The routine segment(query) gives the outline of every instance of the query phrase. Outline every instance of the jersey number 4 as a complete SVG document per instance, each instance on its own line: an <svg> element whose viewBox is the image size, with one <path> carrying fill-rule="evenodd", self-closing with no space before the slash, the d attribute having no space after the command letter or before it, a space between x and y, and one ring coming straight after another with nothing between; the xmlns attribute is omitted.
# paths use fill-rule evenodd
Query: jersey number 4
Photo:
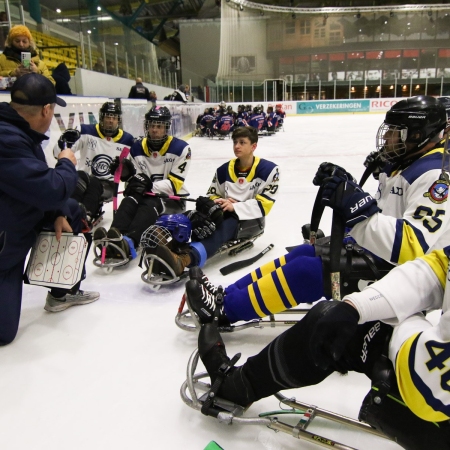
<svg viewBox="0 0 450 450"><path fill-rule="evenodd" d="M429 371L436 369L436 368L441 371L448 367L444 364L450 357L450 343L446 343L435 341L429 341L424 344L431 358L426 364ZM443 390L450 391L450 369L441 374L441 381L440 385Z"/></svg>

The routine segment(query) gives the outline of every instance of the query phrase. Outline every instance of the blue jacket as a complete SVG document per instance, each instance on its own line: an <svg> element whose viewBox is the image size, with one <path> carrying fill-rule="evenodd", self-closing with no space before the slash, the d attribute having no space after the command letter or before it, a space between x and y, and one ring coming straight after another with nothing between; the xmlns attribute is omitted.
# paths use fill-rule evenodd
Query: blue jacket
<svg viewBox="0 0 450 450"><path fill-rule="evenodd" d="M48 167L40 143L48 137L31 129L27 121L22 118L7 102L0 104L0 271L11 267L25 257L34 242L43 220L46 212L55 212L50 216L63 215L70 215L68 208L67 201L74 190L77 182L77 173L74 165L66 158L59 160L54 169Z"/></svg>

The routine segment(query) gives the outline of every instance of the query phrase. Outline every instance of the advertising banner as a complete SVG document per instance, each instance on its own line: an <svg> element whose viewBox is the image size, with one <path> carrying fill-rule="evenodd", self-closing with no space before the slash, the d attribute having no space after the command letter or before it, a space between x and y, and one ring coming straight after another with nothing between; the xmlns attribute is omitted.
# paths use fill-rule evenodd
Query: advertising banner
<svg viewBox="0 0 450 450"><path fill-rule="evenodd" d="M370 112L370 100L367 99L353 100L335 100L311 101L297 102L297 114L316 114L350 112Z"/></svg>

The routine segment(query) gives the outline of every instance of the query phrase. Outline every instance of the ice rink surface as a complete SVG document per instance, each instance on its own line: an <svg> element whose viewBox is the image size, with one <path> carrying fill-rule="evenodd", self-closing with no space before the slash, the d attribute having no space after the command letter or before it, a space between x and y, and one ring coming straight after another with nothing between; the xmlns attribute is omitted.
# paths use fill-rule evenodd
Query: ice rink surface
<svg viewBox="0 0 450 450"><path fill-rule="evenodd" d="M108 274L94 266L90 254L87 263L88 276L82 285L85 290L100 290L101 300L89 305L74 307L59 313L44 312L46 288L25 286L19 335L12 344L0 349L0 448L11 450L78 450L169 449L202 450L213 439L226 450L253 449L281 450L296 449L315 449L320 447L259 426L224 425L186 406L180 398L180 386L184 380L188 358L196 346L196 333L181 331L173 321L184 290L183 282L154 292L140 278L142 270L135 259L127 266ZM250 258L272 242L276 247L255 265L223 277L218 268L235 261L229 256L216 257L208 262L204 270L212 282L226 286L259 265L285 253L285 248L302 242L301 225L309 222L317 188L311 184L314 174L321 161L330 161L343 166L358 179L362 176L365 156L374 149L376 132L383 119L383 114L300 116L287 118L284 132L260 139L256 154L277 163L280 168L280 191L278 199L267 220L265 234L255 242L255 247L235 258ZM318 386L283 392L288 396L355 418L371 383L363 376L353 373L346 376L334 375ZM233 157L231 140L218 141L195 137L189 140L192 150L192 165L186 180L193 198L205 194L216 168ZM400 449L394 443L316 419L310 430L361 450ZM261 349L285 328L250 329L223 335L229 355L242 351L241 363ZM261 412L280 409L277 400L271 397L253 404L248 412L254 416ZM327 211L320 226L327 235L330 230L331 214ZM102 225L109 228L113 208L109 203ZM366 183L367 191L374 192L377 183L372 178Z"/></svg>

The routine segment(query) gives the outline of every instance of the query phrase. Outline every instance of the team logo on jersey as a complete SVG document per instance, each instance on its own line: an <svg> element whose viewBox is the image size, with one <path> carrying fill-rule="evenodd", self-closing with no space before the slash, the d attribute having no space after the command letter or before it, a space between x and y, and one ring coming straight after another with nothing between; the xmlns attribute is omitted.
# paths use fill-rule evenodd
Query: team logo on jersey
<svg viewBox="0 0 450 450"><path fill-rule="evenodd" d="M191 152L190 147L186 156L186 159L191 159Z"/></svg>
<svg viewBox="0 0 450 450"><path fill-rule="evenodd" d="M279 180L279 174L278 169L274 175L272 182L278 182Z"/></svg>
<svg viewBox="0 0 450 450"><path fill-rule="evenodd" d="M430 187L427 192L423 194L424 197L428 197L432 202L437 204L441 204L447 201L449 184L447 181L438 179Z"/></svg>
<svg viewBox="0 0 450 450"><path fill-rule="evenodd" d="M100 154L95 156L92 160L91 165L91 171L93 176L98 177L104 177L109 176L109 171L110 163L112 162L112 158L109 156L104 154Z"/></svg>
<svg viewBox="0 0 450 450"><path fill-rule="evenodd" d="M244 177L240 177L239 179L238 177L238 182L239 184L243 184L245 182L245 178Z"/></svg>
<svg viewBox="0 0 450 450"><path fill-rule="evenodd" d="M108 142L111 141L111 137L107 136L106 139Z"/></svg>
<svg viewBox="0 0 450 450"><path fill-rule="evenodd" d="M157 158L159 153L157 152L153 152L152 155L152 157L156 159Z"/></svg>

